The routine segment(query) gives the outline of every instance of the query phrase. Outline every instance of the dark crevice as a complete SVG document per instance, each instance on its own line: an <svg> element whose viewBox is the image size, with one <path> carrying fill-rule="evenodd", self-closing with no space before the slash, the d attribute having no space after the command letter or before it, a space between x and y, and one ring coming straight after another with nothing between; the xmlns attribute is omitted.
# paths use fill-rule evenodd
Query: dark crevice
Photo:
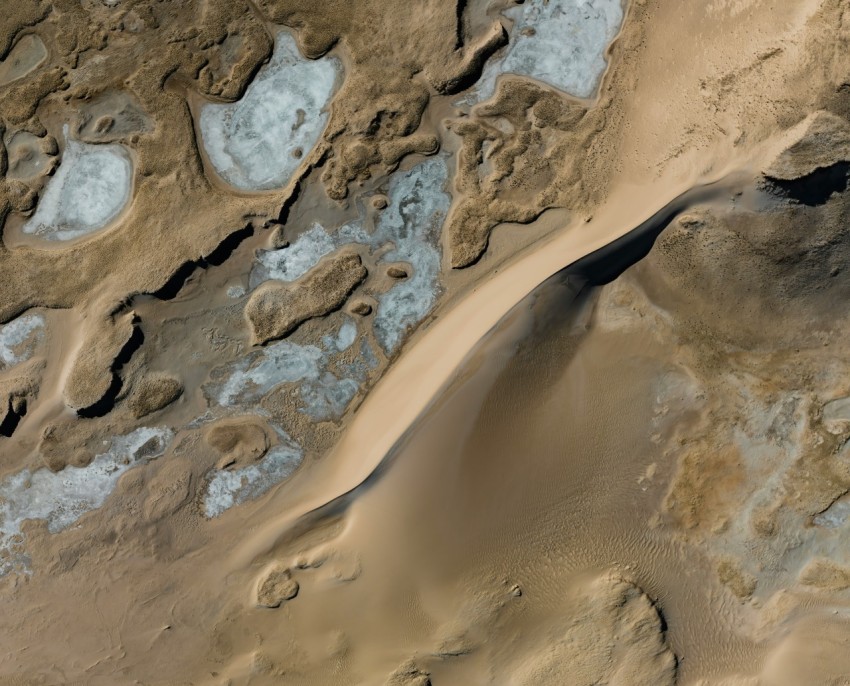
<svg viewBox="0 0 850 686"><path fill-rule="evenodd" d="M842 193L847 190L850 171L850 162L840 162L827 167L821 168L801 178L793 180L784 180L766 177L766 190L780 197L792 200L800 204L812 207L823 205L836 193Z"/></svg>
<svg viewBox="0 0 850 686"><path fill-rule="evenodd" d="M7 437L11 437L27 410L25 401L21 403L22 407L20 412L16 411L14 407L13 398L9 398L7 412L2 422L0 422L0 435Z"/></svg>
<svg viewBox="0 0 850 686"><path fill-rule="evenodd" d="M122 382L119 375L113 372L111 384L102 398L94 404L86 408L78 409L77 414L82 418L90 419L104 416L109 413L115 404L115 400L120 392L122 386Z"/></svg>
<svg viewBox="0 0 850 686"><path fill-rule="evenodd" d="M844 491L836 496L824 507L820 510L812 514L810 518L812 520L817 517L822 515L835 505L838 501L847 496L850 491Z"/></svg>
<svg viewBox="0 0 850 686"><path fill-rule="evenodd" d="M282 205L279 213L276 222L280 224L286 224L289 215L292 208L301 194L302 186L302 181L299 181L294 184L292 191ZM317 168L324 164L324 157L314 166Z"/></svg>
<svg viewBox="0 0 850 686"><path fill-rule="evenodd" d="M170 300L176 297L190 277L199 269L204 270L211 266L220 266L227 260L244 240L253 235L254 230L252 225L248 224L243 228L229 235L205 257L183 263L172 275L165 284L151 295L161 300Z"/></svg>
<svg viewBox="0 0 850 686"><path fill-rule="evenodd" d="M224 239L206 258L201 260L204 268L211 266L221 266L233 253L243 241L252 236L254 231L252 225L248 224L242 229L231 234Z"/></svg>
<svg viewBox="0 0 850 686"><path fill-rule="evenodd" d="M206 256L196 260L186 262L179 266L163 286L151 294L161 300L170 300L175 298L197 269L206 269L211 266L220 266L227 260L244 240L253 235L254 227L249 223L243 228L228 235ZM131 336L118 353L110 366L112 377L109 388L97 402L90 406L77 410L77 415L83 418L97 418L108 414L114 407L123 386L120 372L144 343L144 334L135 321Z"/></svg>
<svg viewBox="0 0 850 686"><path fill-rule="evenodd" d="M144 335L142 331L138 326L134 326L133 332L128 340L115 358L111 367L113 371L118 371L131 359L133 354L140 348L144 341Z"/></svg>
<svg viewBox="0 0 850 686"><path fill-rule="evenodd" d="M194 272L199 263L191 261L183 264L177 269L163 286L159 290L155 291L152 295L161 300L170 300L175 298L185 283Z"/></svg>
<svg viewBox="0 0 850 686"><path fill-rule="evenodd" d="M110 368L112 375L112 380L108 389L101 399L92 405L77 411L78 415L83 418L92 418L101 417L109 413L114 407L118 396L123 386L123 382L120 376L120 372L123 367L132 357L144 342L144 334L139 326L134 326L132 334L116 356Z"/></svg>
<svg viewBox="0 0 850 686"><path fill-rule="evenodd" d="M462 48L464 44L464 21L463 17L468 3L467 0L457 0L456 9L456 37L455 50L458 50Z"/></svg>
<svg viewBox="0 0 850 686"><path fill-rule="evenodd" d="M664 613L657 601L652 601L652 604L657 614L659 621L660 629L662 634L666 634L668 630L668 623Z"/></svg>

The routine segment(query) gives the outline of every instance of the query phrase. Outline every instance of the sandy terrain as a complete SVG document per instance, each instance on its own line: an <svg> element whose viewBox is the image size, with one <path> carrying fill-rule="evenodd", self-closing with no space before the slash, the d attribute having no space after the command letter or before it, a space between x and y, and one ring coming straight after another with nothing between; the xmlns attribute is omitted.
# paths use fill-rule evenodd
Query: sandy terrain
<svg viewBox="0 0 850 686"><path fill-rule="evenodd" d="M36 0L11 5L0 21L0 274L0 594L3 600L0 684L388 684L822 686L850 684L850 379L848 340L850 174L850 8L843 1L679 0L425 0L400 7L382 0L307 2L301 0Z"/></svg>

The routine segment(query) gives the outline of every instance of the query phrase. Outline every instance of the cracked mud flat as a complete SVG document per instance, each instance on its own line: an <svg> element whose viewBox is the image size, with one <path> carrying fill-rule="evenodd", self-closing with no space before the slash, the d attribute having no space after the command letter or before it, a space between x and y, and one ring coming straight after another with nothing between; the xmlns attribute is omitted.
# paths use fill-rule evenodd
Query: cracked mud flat
<svg viewBox="0 0 850 686"><path fill-rule="evenodd" d="M848 361L850 111L849 8L836 0L789 3L584 0L426 0L396 12L386 2L42 0L10 6L0 22L0 274L0 594L3 600L0 684L427 684L796 686L850 684L850 371Z"/></svg>

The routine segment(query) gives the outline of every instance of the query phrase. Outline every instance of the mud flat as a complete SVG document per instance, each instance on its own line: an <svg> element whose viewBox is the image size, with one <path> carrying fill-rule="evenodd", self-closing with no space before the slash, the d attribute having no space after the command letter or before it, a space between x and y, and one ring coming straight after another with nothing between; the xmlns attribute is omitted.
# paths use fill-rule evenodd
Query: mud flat
<svg viewBox="0 0 850 686"><path fill-rule="evenodd" d="M47 58L48 54L47 49L43 41L38 35L26 34L19 39L6 57L0 64L0 87L4 86L26 76L40 66Z"/></svg>

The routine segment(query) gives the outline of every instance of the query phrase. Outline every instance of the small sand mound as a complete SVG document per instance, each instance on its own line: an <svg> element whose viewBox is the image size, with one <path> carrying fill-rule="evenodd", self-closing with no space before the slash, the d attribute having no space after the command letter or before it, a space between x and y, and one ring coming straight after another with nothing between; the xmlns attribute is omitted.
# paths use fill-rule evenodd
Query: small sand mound
<svg viewBox="0 0 850 686"><path fill-rule="evenodd" d="M751 597L755 591L757 584L757 579L751 574L742 569L733 558L723 558L716 563L716 570L720 581L737 597L741 599L746 599Z"/></svg>
<svg viewBox="0 0 850 686"><path fill-rule="evenodd" d="M821 558L813 560L801 571L799 581L804 585L828 591L842 591L850 589L850 567L842 566L830 560Z"/></svg>
<svg viewBox="0 0 850 686"><path fill-rule="evenodd" d="M290 569L280 566L275 566L266 573L259 585L257 593L257 605L268 608L277 608L284 602L295 598L299 591L299 583L291 577Z"/></svg>
<svg viewBox="0 0 850 686"><path fill-rule="evenodd" d="M268 450L270 445L267 433L261 420L255 417L227 418L218 422L209 429L206 436L207 443L222 456L218 464L219 469L234 465L242 466L262 458Z"/></svg>
<svg viewBox="0 0 850 686"><path fill-rule="evenodd" d="M325 259L303 277L290 284L268 281L260 285L252 295L245 308L245 314L251 326L254 343L262 344L288 335L302 323L312 318L323 316L341 307L351 293L366 277L367 271L358 255L353 253L341 253Z"/></svg>
<svg viewBox="0 0 850 686"><path fill-rule="evenodd" d="M144 377L137 385L135 391L129 400L129 407L135 417L140 418L164 408L179 398L183 391L183 387L179 380L167 374L152 373Z"/></svg>
<svg viewBox="0 0 850 686"><path fill-rule="evenodd" d="M385 683L385 686L431 686L430 673L424 671L417 667L413 661L408 661L403 664L391 674Z"/></svg>
<svg viewBox="0 0 850 686"><path fill-rule="evenodd" d="M367 316L372 313L373 308L371 304L363 300L359 300L353 304L350 311L355 314L362 316Z"/></svg>

